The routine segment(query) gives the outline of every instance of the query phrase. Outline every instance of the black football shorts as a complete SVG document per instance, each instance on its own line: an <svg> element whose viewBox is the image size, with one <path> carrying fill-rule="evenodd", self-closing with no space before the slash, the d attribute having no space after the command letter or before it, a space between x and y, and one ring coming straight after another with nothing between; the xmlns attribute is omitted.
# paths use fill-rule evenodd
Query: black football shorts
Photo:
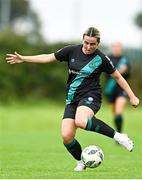
<svg viewBox="0 0 142 180"><path fill-rule="evenodd" d="M77 107L82 106L86 106L93 110L94 114L96 114L99 110L101 106L101 96L99 95L100 96L92 97L93 96L86 97L77 102L74 102L66 105L65 108L63 119L68 118L75 119L75 115L76 113Z"/></svg>
<svg viewBox="0 0 142 180"><path fill-rule="evenodd" d="M108 94L108 98L107 96L109 102L111 103L115 103L116 99L119 97L128 97L127 93L122 89L123 88L118 87L109 95Z"/></svg>

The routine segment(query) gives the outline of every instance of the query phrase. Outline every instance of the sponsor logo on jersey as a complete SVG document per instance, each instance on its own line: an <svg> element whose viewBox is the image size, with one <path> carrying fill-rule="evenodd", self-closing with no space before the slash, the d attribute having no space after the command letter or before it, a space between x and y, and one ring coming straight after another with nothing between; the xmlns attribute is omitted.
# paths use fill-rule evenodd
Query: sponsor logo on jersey
<svg viewBox="0 0 142 180"><path fill-rule="evenodd" d="M77 71L69 69L69 74L72 74L70 73L82 76L88 76L86 74L79 71Z"/></svg>

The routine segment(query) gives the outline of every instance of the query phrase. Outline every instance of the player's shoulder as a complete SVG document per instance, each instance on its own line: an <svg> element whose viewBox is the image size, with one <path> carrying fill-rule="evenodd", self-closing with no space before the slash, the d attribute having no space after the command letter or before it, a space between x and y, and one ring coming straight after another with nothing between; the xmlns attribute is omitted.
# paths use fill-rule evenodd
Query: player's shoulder
<svg viewBox="0 0 142 180"><path fill-rule="evenodd" d="M64 46L61 50L60 48L57 52L54 53L56 59L62 61L68 61L69 57L70 56L75 52L79 50L80 46L81 45L66 45L68 46Z"/></svg>
<svg viewBox="0 0 142 180"><path fill-rule="evenodd" d="M70 51L77 49L81 47L81 45L75 45L71 44L73 45L68 45L63 48L63 49L72 50Z"/></svg>
<svg viewBox="0 0 142 180"><path fill-rule="evenodd" d="M98 49L98 54L101 58L102 60L102 64L105 68L106 66L110 68L111 66L112 69L109 73L109 74L113 72L114 72L115 68L113 63L111 59L109 58L111 57L109 57L101 51L99 50Z"/></svg>
<svg viewBox="0 0 142 180"><path fill-rule="evenodd" d="M65 46L57 51L55 54L65 53L66 54L71 54L72 53L80 48L80 45L69 45Z"/></svg>

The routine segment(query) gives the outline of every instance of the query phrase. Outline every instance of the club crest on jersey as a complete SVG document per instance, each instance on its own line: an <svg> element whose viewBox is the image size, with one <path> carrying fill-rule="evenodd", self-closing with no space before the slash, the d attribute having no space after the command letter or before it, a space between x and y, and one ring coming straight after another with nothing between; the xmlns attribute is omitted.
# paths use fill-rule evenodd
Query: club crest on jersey
<svg viewBox="0 0 142 180"><path fill-rule="evenodd" d="M93 97L89 97L85 100L86 104L91 104L93 101L94 100Z"/></svg>
<svg viewBox="0 0 142 180"><path fill-rule="evenodd" d="M88 97L88 101L92 102L93 101L93 97Z"/></svg>
<svg viewBox="0 0 142 180"><path fill-rule="evenodd" d="M75 60L73 57L71 60L72 63L76 61Z"/></svg>

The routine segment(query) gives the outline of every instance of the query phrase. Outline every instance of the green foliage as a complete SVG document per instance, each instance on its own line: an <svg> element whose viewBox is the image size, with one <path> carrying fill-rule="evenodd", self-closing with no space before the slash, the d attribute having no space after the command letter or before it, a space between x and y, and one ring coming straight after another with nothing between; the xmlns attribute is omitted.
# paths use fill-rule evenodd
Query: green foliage
<svg viewBox="0 0 142 180"><path fill-rule="evenodd" d="M139 12L135 18L135 23L141 30L142 28L142 13L140 11L140 14Z"/></svg>
<svg viewBox="0 0 142 180"><path fill-rule="evenodd" d="M32 15L33 16L35 16L31 18L34 19L36 15L37 18L37 16L30 7L29 5L29 1L27 0L8 0L8 2L6 2L2 0L0 0L0 11L2 7L2 5L8 6L8 9L10 6L9 12L10 10L10 16L9 16L11 24L12 24L12 22L16 20L18 18L24 18L28 16L29 16L30 19ZM9 7L8 5L9 3Z"/></svg>
<svg viewBox="0 0 142 180"><path fill-rule="evenodd" d="M28 4L29 2L24 0L20 1L22 0L18 1L20 0L11 0L11 14L10 18L11 16L11 21L18 17L18 18L22 16L27 16L28 12Z"/></svg>
<svg viewBox="0 0 142 180"><path fill-rule="evenodd" d="M2 16L0 19L0 23L1 25L0 30L3 31L5 31L9 26L9 28L17 33L22 34L22 33L27 35L26 39L27 39L32 43L39 42L42 37L42 36L40 33L40 28L41 26L40 21L36 12L32 9L30 5L30 1L26 0L9 0L3 1L5 0L0 0L0 11L2 11ZM27 28L24 27L27 25ZM21 27L22 25L23 27Z"/></svg>
<svg viewBox="0 0 142 180"><path fill-rule="evenodd" d="M66 69L66 65L58 62L54 64L30 64L26 63L20 64L10 65L6 63L5 58L7 53L13 53L16 51L22 54L27 55L32 55L44 53L50 53L56 51L64 45L62 44L58 44L50 46L41 41L37 44L32 45L28 43L27 37L23 36L18 36L11 31L6 31L0 34L0 47L1 51L0 58L1 62L0 71L0 100L5 102L6 101L16 97L22 99L28 97L32 98L33 97L49 97L53 96L55 97L62 98L65 94Z"/></svg>

